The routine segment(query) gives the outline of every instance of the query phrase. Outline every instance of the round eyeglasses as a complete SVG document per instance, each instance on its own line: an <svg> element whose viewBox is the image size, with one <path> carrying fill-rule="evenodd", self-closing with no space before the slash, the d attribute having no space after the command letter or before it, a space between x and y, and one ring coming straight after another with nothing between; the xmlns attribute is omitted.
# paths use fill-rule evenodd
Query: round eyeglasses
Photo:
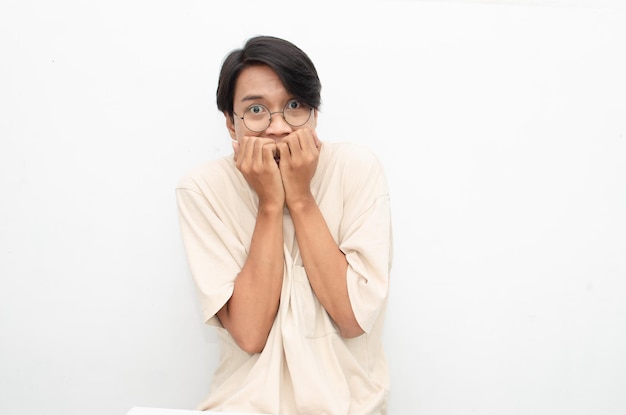
<svg viewBox="0 0 626 415"><path fill-rule="evenodd" d="M233 111L234 115L243 120L244 125L250 130L256 132L263 132L270 126L272 119L272 115L278 113L282 115L286 123L293 127L299 127L307 123L310 119L313 108L296 100L291 100L286 105L282 111L270 112L268 108L260 104L253 104L248 107L241 116Z"/></svg>

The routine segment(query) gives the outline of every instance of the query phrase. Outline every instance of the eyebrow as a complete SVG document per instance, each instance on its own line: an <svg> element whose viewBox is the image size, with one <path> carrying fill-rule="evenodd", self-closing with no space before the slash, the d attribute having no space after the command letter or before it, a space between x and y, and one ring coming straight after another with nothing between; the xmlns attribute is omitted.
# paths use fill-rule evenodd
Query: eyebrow
<svg viewBox="0 0 626 415"><path fill-rule="evenodd" d="M264 98L263 96L259 95L246 95L248 96L244 96L241 100L243 102L247 101L251 101L260 100Z"/></svg>

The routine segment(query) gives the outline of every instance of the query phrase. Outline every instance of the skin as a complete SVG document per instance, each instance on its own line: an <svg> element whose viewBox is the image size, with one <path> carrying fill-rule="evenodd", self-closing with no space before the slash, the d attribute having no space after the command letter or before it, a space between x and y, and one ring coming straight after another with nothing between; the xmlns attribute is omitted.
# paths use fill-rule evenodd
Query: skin
<svg viewBox="0 0 626 415"><path fill-rule="evenodd" d="M263 350L278 310L283 277L283 207L287 207L293 220L296 236L304 266L312 288L320 302L336 324L341 335L346 338L358 337L363 331L356 320L348 296L346 275L348 266L345 256L334 241L311 191L310 184L317 167L321 145L315 131L318 114L315 110L309 121L301 127L293 127L286 123L281 114L273 114L270 126L263 132L249 131L241 119L226 114L226 125L232 139L236 166L259 197L258 213L247 260L237 277L231 298L217 314L221 322L242 349L249 353L258 353ZM240 114L251 104L263 104L272 112L282 110L289 100L293 99L273 70L264 64L243 69L237 80L233 105L235 113ZM278 163L274 157L277 152L281 155Z"/></svg>

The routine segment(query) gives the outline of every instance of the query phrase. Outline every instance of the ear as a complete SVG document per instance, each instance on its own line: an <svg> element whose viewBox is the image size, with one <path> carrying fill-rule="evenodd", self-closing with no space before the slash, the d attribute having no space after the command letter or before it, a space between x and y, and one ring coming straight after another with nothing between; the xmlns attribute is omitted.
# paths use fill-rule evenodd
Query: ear
<svg viewBox="0 0 626 415"><path fill-rule="evenodd" d="M231 139L237 141L236 133L234 123L234 119L232 115L224 111L224 115L226 120L226 126L229 133L231 137Z"/></svg>

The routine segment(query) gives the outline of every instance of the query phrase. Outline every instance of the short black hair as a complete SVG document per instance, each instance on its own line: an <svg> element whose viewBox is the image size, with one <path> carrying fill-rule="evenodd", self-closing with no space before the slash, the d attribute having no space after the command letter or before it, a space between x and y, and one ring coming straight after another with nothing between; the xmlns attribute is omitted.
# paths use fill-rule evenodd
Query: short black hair
<svg viewBox="0 0 626 415"><path fill-rule="evenodd" d="M321 104L321 83L315 67L308 55L292 43L280 38L269 36L257 36L247 40L243 48L231 51L224 60L220 73L216 95L218 109L226 114L233 115L233 105L236 82L242 70L250 66L259 65L267 65L275 72L288 92L305 104L317 110Z"/></svg>

